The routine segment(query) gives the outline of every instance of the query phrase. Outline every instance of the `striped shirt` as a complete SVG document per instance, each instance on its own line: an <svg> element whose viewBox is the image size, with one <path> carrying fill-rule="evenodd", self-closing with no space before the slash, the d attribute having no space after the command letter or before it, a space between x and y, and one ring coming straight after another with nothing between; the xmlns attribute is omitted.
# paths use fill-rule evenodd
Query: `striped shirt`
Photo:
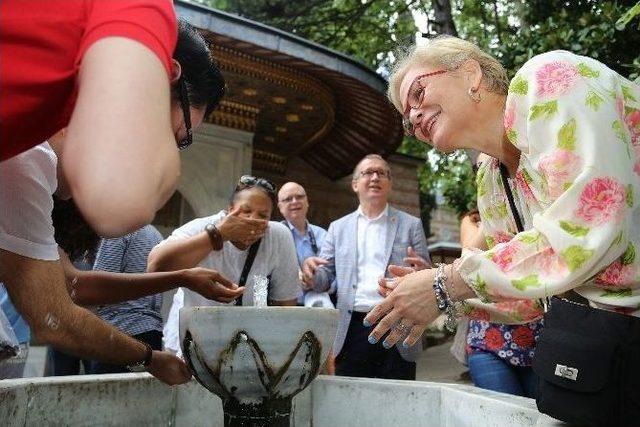
<svg viewBox="0 0 640 427"><path fill-rule="evenodd" d="M93 269L98 270L119 273L146 273L147 259L150 252L155 246L163 240L161 235L155 227L147 225L134 232L119 238L107 239L102 239L98 248ZM100 306L95 309L95 313L101 318L125 333L132 336L151 331L162 331L162 320L161 316L162 294L156 294L120 303Z"/></svg>

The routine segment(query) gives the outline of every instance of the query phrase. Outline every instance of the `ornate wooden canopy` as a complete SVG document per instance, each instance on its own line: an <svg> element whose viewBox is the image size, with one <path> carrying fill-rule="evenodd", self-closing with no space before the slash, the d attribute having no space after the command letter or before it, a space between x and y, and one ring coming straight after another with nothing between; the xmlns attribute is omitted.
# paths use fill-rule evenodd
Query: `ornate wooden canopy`
<svg viewBox="0 0 640 427"><path fill-rule="evenodd" d="M402 119L385 97L386 81L372 70L348 57L327 48L273 28L246 19L194 4L178 1L176 7L178 14L200 29L212 43L212 50L222 69L228 89L222 104L207 120L212 123L254 133L253 169L284 174L289 159L298 155L324 175L333 179L340 178L350 173L357 162L366 154L377 153L385 156L395 151L402 139Z"/></svg>

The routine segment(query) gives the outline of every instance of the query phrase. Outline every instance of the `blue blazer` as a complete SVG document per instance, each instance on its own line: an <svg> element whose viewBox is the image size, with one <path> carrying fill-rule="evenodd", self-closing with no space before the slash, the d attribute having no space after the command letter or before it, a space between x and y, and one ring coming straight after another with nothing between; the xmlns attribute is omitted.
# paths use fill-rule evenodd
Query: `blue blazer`
<svg viewBox="0 0 640 427"><path fill-rule="evenodd" d="M314 276L314 290L321 292L327 291L335 278L337 289L337 307L340 311L340 320L335 340L333 346L333 352L337 356L341 351L351 319L357 286L357 221L358 215L357 210L331 223L326 236L319 256L330 262L319 268ZM407 246L412 246L419 255L430 261L426 239L420 219L389 206L387 219L386 254L387 264L403 265L403 260L407 255ZM404 348L401 340L396 346L405 360L414 361L422 350L420 339L415 345L409 348Z"/></svg>

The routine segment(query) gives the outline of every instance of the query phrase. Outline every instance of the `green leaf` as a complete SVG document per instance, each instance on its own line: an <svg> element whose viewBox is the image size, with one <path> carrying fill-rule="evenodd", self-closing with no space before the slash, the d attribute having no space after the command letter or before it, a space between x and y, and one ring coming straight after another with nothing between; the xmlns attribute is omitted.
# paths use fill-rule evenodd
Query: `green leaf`
<svg viewBox="0 0 640 427"><path fill-rule="evenodd" d="M559 224L562 229L571 235L575 237L583 237L587 235L590 230L590 228L568 221L560 221Z"/></svg>
<svg viewBox="0 0 640 427"><path fill-rule="evenodd" d="M631 243L630 242L626 250L621 259L621 264L624 265L629 265L633 263L635 259L635 248L633 244Z"/></svg>
<svg viewBox="0 0 640 427"><path fill-rule="evenodd" d="M584 63L580 63L577 67L579 74L584 77L590 78L597 77L599 76L599 72L589 67L585 64Z"/></svg>
<svg viewBox="0 0 640 427"><path fill-rule="evenodd" d="M539 239L541 235L537 232L530 232L528 233L522 233L518 236L518 240L525 244L532 244L536 243Z"/></svg>
<svg viewBox="0 0 640 427"><path fill-rule="evenodd" d="M557 100L552 100L554 101L549 101L544 103L540 103L533 105L530 109L530 115L529 120L532 121L539 117L544 116L548 118L557 112Z"/></svg>
<svg viewBox="0 0 640 427"><path fill-rule="evenodd" d="M612 246L620 244L623 238L623 231L620 231L617 235L613 241L611 245Z"/></svg>
<svg viewBox="0 0 640 427"><path fill-rule="evenodd" d="M490 249L494 247L495 245L495 241L493 237L488 235L485 240L486 240L487 246Z"/></svg>
<svg viewBox="0 0 640 427"><path fill-rule="evenodd" d="M521 169L524 180L527 184L531 184L532 183L532 179L529 173L526 168L522 167L524 168Z"/></svg>
<svg viewBox="0 0 640 427"><path fill-rule="evenodd" d="M603 98L593 91L590 90L587 95L585 104L590 107L595 111L598 111L600 106L604 102Z"/></svg>
<svg viewBox="0 0 640 427"><path fill-rule="evenodd" d="M632 184L630 184L627 186L626 197L626 202L627 204L630 208L633 207L634 199L634 190Z"/></svg>
<svg viewBox="0 0 640 427"><path fill-rule="evenodd" d="M626 26L635 16L640 15L640 1L632 7L623 14L615 23L615 28L619 31L623 31Z"/></svg>
<svg viewBox="0 0 640 427"><path fill-rule="evenodd" d="M620 298L625 297L629 297L633 294L632 293L631 289L605 289L601 295L599 296L603 297Z"/></svg>
<svg viewBox="0 0 640 427"><path fill-rule="evenodd" d="M486 283L478 274L476 277L475 283L472 283L472 286L477 294L483 302L487 302L491 300L488 293L486 289Z"/></svg>
<svg viewBox="0 0 640 427"><path fill-rule="evenodd" d="M622 93L625 100L626 101L636 101L636 99L633 95L630 88L626 86L622 85L621 88Z"/></svg>
<svg viewBox="0 0 640 427"><path fill-rule="evenodd" d="M624 126L620 120L615 120L612 124L612 128L616 136L620 139L625 142L631 142L629 141L628 140L628 136L624 129Z"/></svg>
<svg viewBox="0 0 640 427"><path fill-rule="evenodd" d="M561 254L567 263L570 271L573 271L579 268L588 260L593 256L594 250L589 250L577 245L573 245L564 250Z"/></svg>
<svg viewBox="0 0 640 427"><path fill-rule="evenodd" d="M513 129L509 129L506 134L507 137L510 142L515 145L517 142L517 132Z"/></svg>
<svg viewBox="0 0 640 427"><path fill-rule="evenodd" d="M528 91L528 83L526 79L525 79L521 76L517 76L517 77L513 79L509 87L509 92L512 93L520 95L526 95Z"/></svg>
<svg viewBox="0 0 640 427"><path fill-rule="evenodd" d="M575 135L576 127L576 119L572 119L565 124L561 127L558 133L558 148L572 151L575 149L575 145L576 139Z"/></svg>
<svg viewBox="0 0 640 427"><path fill-rule="evenodd" d="M563 184L563 190L566 191L573 185L573 183L567 182Z"/></svg>
<svg viewBox="0 0 640 427"><path fill-rule="evenodd" d="M525 291L529 287L539 287L541 284L538 279L538 275L533 274L520 279L515 279L511 281L513 287L521 291Z"/></svg>
<svg viewBox="0 0 640 427"><path fill-rule="evenodd" d="M507 207L505 202L502 202L496 205L496 211L498 215L498 216L502 218L507 216Z"/></svg>

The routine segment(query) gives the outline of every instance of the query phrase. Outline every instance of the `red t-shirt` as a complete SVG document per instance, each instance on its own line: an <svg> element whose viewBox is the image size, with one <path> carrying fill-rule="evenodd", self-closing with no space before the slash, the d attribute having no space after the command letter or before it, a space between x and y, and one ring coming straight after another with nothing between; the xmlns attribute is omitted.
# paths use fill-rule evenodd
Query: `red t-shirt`
<svg viewBox="0 0 640 427"><path fill-rule="evenodd" d="M22 0L1 0L0 5L0 160L7 159L44 141L68 124L76 99L76 79L84 53L97 40L111 36L127 37L143 44L158 56L170 75L172 55L177 41L177 24L172 0L48 0L44 1Z"/></svg>

